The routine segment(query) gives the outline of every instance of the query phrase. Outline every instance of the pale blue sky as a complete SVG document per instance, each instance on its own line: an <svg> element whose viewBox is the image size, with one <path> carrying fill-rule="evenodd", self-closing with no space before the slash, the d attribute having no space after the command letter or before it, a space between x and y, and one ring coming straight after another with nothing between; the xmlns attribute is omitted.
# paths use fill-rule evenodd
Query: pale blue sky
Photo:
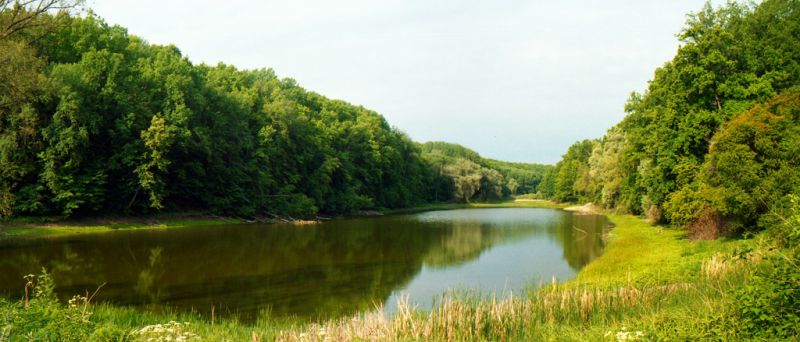
<svg viewBox="0 0 800 342"><path fill-rule="evenodd" d="M684 24L687 13L701 9L704 0L642 1L524 1L516 0L470 1L443 0L385 1L354 0L338 1L264 1L90 0L87 4L110 23L127 27L129 32L157 44L174 44L195 63L215 64L220 61L242 68L272 67L280 77L291 77L308 90L375 110L417 142L440 140L463 144L490 158L514 161L554 163L575 140L600 137L624 116L623 105L631 91L643 91L655 68L672 58L679 44L675 35Z"/></svg>

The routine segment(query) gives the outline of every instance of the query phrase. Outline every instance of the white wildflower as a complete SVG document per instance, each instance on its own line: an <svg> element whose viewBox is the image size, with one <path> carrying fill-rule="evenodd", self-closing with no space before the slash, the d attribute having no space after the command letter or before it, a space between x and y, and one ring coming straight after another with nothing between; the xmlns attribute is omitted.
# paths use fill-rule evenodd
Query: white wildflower
<svg viewBox="0 0 800 342"><path fill-rule="evenodd" d="M165 342L174 341L189 341L199 339L199 336L187 330L188 322L180 323L173 321L168 322L170 323L162 324L149 325L136 330L132 333L134 340L141 341Z"/></svg>

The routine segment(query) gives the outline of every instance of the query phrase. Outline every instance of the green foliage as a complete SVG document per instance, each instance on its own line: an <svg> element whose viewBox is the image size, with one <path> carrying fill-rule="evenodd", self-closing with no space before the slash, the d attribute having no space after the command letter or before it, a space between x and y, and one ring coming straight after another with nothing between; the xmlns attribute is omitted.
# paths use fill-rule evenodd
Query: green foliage
<svg viewBox="0 0 800 342"><path fill-rule="evenodd" d="M550 172L545 173L542 183L541 191L544 196L564 202L572 202L587 199L588 192L589 168L589 159L597 142L588 140L583 140L572 145L555 166Z"/></svg>
<svg viewBox="0 0 800 342"><path fill-rule="evenodd" d="M463 146L456 144L444 142L427 142L420 145L420 148L423 153L430 154L439 154L444 157L456 159L461 158L475 163L482 164L483 158L476 152Z"/></svg>
<svg viewBox="0 0 800 342"><path fill-rule="evenodd" d="M478 192L482 185L481 167L477 164L466 159L458 159L455 163L445 166L444 174L452 178L455 186L455 197L462 201L467 202Z"/></svg>
<svg viewBox="0 0 800 342"><path fill-rule="evenodd" d="M781 255L771 257L763 262L752 277L752 281L736 293L736 308L741 318L743 330L750 334L760 337L781 338L788 338L800 334L800 290L800 268L798 264L800 257L796 254L791 256Z"/></svg>
<svg viewBox="0 0 800 342"><path fill-rule="evenodd" d="M781 208L788 194L800 192L800 162L798 158L800 138L800 93L790 92L774 98L764 105L757 105L750 110L732 118L713 138L714 143L711 147L704 164L698 172L696 180L670 195L666 206L674 223L685 224L696 220L702 212L710 210L724 217L730 229L736 230L745 227L754 227L771 221L758 220L764 215Z"/></svg>
<svg viewBox="0 0 800 342"><path fill-rule="evenodd" d="M519 188L519 184L515 178L510 178L507 183L506 186L511 193L511 195L516 195Z"/></svg>
<svg viewBox="0 0 800 342"><path fill-rule="evenodd" d="M434 173L432 183L435 195L435 201L455 198L466 203L472 200L488 201L501 199L519 193L535 193L544 174L550 167L545 165L507 162L484 158L474 151L457 144L442 142L427 142L419 145L423 159Z"/></svg>
<svg viewBox="0 0 800 342"><path fill-rule="evenodd" d="M76 216L100 213L150 213L165 210L195 209L240 216L271 215L303 216L318 213L347 213L363 209L405 207L438 199L437 190L452 194L452 187L423 160L417 145L373 111L308 92L289 79L280 79L270 70L238 70L228 65L193 65L173 46L150 45L117 26L110 26L91 13L85 17L40 13L36 20L59 25L35 25L13 36L0 38L0 58L11 60L0 67L0 164L0 216L9 217L24 215L53 215ZM9 15L8 9L0 14L0 22ZM25 38L36 33L36 41Z"/></svg>
<svg viewBox="0 0 800 342"><path fill-rule="evenodd" d="M769 213L781 210L787 194L800 193L800 149L800 119L797 85L800 81L800 47L795 38L800 35L800 16L797 0L767 0L757 5L732 2L717 8L708 4L699 12L691 14L679 36L683 44L674 58L655 71L654 77L644 94L633 93L625 105L626 117L591 147L582 142L572 146L553 171L545 175L540 189L543 195L561 201L590 201L602 203L606 207L648 216L652 220L697 227L713 225L718 232L763 229L774 223Z"/></svg>
<svg viewBox="0 0 800 342"><path fill-rule="evenodd" d="M637 337L644 340L673 340L720 339L739 340L780 338L774 335L749 335L743 332L738 315L727 315L730 307L735 306L734 293L744 282L741 271L748 266L729 253L735 248L747 247L752 240L688 241L679 231L668 229L658 232L647 222L629 215L610 215L616 227L611 233L610 244L602 256L582 270L577 278L566 283L543 286L531 283L531 293L505 298L456 291L429 312L401 306L401 314L383 319L363 319L370 316L347 316L327 321L306 322L299 318L273 319L266 315L253 322L244 322L229 318L217 319L212 325L206 313L176 313L169 310L158 312L93 303L87 306L90 312L89 323L69 322L66 314L52 317L61 321L53 324L47 338L35 331L20 330L21 324L7 325L9 316L29 320L31 329L39 329L44 325L42 316L30 315L20 318L18 309L24 307L24 298L15 303L0 299L0 328L8 340L24 340L29 333L42 340L64 340L70 331L81 341L134 341L161 337L196 336L200 340L262 340L311 338L341 340L360 338L370 340L441 340L463 338L473 340L600 340L611 338ZM539 202L510 202L514 206L534 206L551 203ZM83 300L76 300L73 313L83 312ZM69 305L53 305L53 310L69 311ZM57 326L60 333L52 333Z"/></svg>
<svg viewBox="0 0 800 342"><path fill-rule="evenodd" d="M520 163L501 161L483 158L483 165L490 169L496 170L505 178L509 181L513 179L517 183L517 187L516 191L511 191L511 187L507 187L509 191L514 194L518 193L523 194L536 194L539 190L539 184L541 183L544 173L553 166L548 165Z"/></svg>
<svg viewBox="0 0 800 342"><path fill-rule="evenodd" d="M761 249L766 251L763 261L757 265L751 281L736 293L736 304L735 309L742 322L742 329L749 334L762 338L789 338L800 334L800 198L795 195L789 195L790 205L788 210L789 216L782 219L782 223L777 226L779 231L775 235L777 243Z"/></svg>
<svg viewBox="0 0 800 342"><path fill-rule="evenodd" d="M72 299L67 307L60 304L53 291L54 285L51 277L44 269L39 276L30 275L26 277L26 298L18 302L12 303L0 298L0 306L2 313L0 317L0 340L58 340L67 341L88 340L96 325L90 321L91 313L88 309L88 298L77 296Z"/></svg>
<svg viewBox="0 0 800 342"><path fill-rule="evenodd" d="M788 218L783 223L778 225L780 229L780 233L776 234L784 247L795 248L800 247L800 196L796 195L790 195L789 198L791 204Z"/></svg>

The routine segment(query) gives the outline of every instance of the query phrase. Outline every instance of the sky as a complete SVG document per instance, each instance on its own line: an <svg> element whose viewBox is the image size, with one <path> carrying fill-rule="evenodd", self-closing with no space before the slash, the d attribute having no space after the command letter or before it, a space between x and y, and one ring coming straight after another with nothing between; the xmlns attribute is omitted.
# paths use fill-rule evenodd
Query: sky
<svg viewBox="0 0 800 342"><path fill-rule="evenodd" d="M241 69L272 68L280 76L294 79L307 90L374 110L416 141L446 141L462 144L489 158L520 162L555 163L573 142L588 138L598 138L624 117L624 103L632 91L644 92L655 69L673 57L679 45L676 35L686 22L686 14L701 9L705 0L526 1L518 0L381 0L291 0L269 1L89 0L86 4L110 24L117 24L153 44L174 44L194 63L228 63Z"/></svg>

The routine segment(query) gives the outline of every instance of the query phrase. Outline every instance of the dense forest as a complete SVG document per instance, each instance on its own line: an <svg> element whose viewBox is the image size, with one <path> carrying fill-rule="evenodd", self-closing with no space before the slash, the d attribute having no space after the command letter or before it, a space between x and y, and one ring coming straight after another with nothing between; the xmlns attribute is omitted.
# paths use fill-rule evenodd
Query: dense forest
<svg viewBox="0 0 800 342"><path fill-rule="evenodd" d="M422 158L433 171L436 180L432 185L434 200L440 201L448 199L455 195L456 199L467 202L474 200L484 201L495 200L523 193L535 193L546 170L553 167L548 165L506 162L481 157L477 152L457 144L442 142L428 142L419 145Z"/></svg>
<svg viewBox="0 0 800 342"><path fill-rule="evenodd" d="M547 170L538 189L542 196L561 201L592 201L608 209L645 216L652 222L683 228L691 239L712 239L722 236L736 236L757 241L755 247L735 250L733 260L751 260L750 278L723 294L733 299L720 310L731 310L735 323L728 323L726 330L742 332L746 339L796 339L800 322L800 186L800 26L800 0L766 0L756 5L731 2L716 9L708 4L700 11L690 15L684 28L678 35L682 44L673 59L657 69L645 92L632 94L625 105L626 117L599 139L580 141L571 146L554 168Z"/></svg>
<svg viewBox="0 0 800 342"><path fill-rule="evenodd" d="M78 4L65 1L32 2L52 7L36 8L5 0L0 22L0 217L48 215L81 216L99 213L144 214L160 211L203 210L230 215L308 215L316 213L347 213L363 209L406 207L432 201L495 199L517 192L534 192L544 168L485 160L476 155L467 159L481 167L452 159L448 151L445 168L436 151L415 143L376 112L305 90L290 79L279 79L271 69L239 70L229 65L195 65L174 46L153 45L119 27L109 25L90 12L83 17L56 10Z"/></svg>
<svg viewBox="0 0 800 342"><path fill-rule="evenodd" d="M560 202L592 202L606 209L603 216L573 216L615 224L609 240L604 233L590 234L568 221L558 232L536 228L564 246L564 258L579 273L571 281L533 284L520 296L449 296L429 312L405 308L392 318L367 315L310 325L268 317L254 325L215 321L214 302L193 316L177 316L165 310L157 315L93 303L88 291L62 304L56 296L53 276L46 270L24 277L25 285L6 278L4 286L23 288L25 296L11 301L0 295L0 340L20 338L51 340L134 340L169 320L169 328L190 321L209 341L238 336L238 340L284 339L441 340L796 340L800 333L800 22L800 0L768 0L706 7L688 16L675 57L657 69L645 91L631 94L623 109L627 115L600 138L575 142L554 166L490 160L463 146L444 142L416 143L374 111L309 91L269 69L241 70L229 65L194 64L174 46L154 45L82 9L83 0L0 0L0 223L28 225L29 216L75 217L141 215L148 220L160 212L202 212L242 218L271 216L299 217L407 207L442 201L494 201L525 193ZM325 275L336 281L350 307L376 307L373 296L388 297L396 284L407 284L423 266L447 266L456 254L474 259L518 232L507 227L494 236L484 224L447 226L436 222L391 231L367 217L369 227L350 237L335 230L288 226L267 230L249 230L242 241L222 230L196 229L206 240L180 239L197 248L169 248L178 238L164 238L166 248L152 247L146 229L115 244L96 242L96 253L82 254L71 239L55 252L69 263L19 250L46 243L14 233L41 230L42 237L93 233L91 227L10 227L3 253L20 256L0 259L24 273L40 265L92 284L112 279L103 292L128 295L133 292L106 274L132 266L139 297L186 296L193 286L225 295L232 301L254 303L253 298L195 278L204 272L239 281L239 288L258 290L273 269L283 278L310 279L301 284L286 281L295 290L307 287L318 304L308 309L336 313L335 296L318 285ZM323 273L302 265L309 252L343 263L317 263ZM561 207L544 201L500 203L512 207ZM189 277L160 268L170 264L190 269ZM355 274L384 260L388 262L362 277ZM158 292L154 284L173 285L176 292ZM222 255L209 262L197 263L197 255ZM235 273L229 264L240 264L246 272ZM553 253L549 248L530 247L534 252ZM525 261L516 252L507 263ZM355 261L364 252L370 265ZM111 259L112 267L91 262Z"/></svg>
<svg viewBox="0 0 800 342"><path fill-rule="evenodd" d="M546 172L540 191L544 196L561 201L590 201L626 212L645 215L652 220L686 226L696 237L713 237L730 232L737 233L759 230L776 225L778 219L786 214L790 195L800 193L800 45L800 2L793 0L768 0L756 5L731 3L716 9L709 4L702 10L690 16L679 37L682 44L674 58L655 71L655 76L644 93L633 93L625 106L627 116L601 139L580 141L571 146L554 168Z"/></svg>

